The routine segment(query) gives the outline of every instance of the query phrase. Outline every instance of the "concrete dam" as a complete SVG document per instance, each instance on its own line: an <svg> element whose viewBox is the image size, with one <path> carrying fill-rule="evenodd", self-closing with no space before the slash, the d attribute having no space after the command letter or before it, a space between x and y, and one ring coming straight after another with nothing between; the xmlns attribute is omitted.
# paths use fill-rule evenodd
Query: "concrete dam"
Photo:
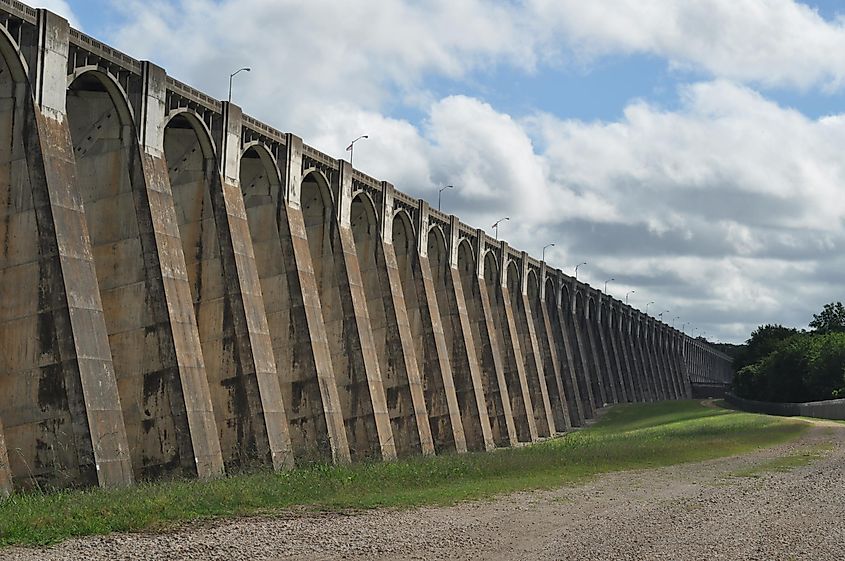
<svg viewBox="0 0 845 561"><path fill-rule="evenodd" d="M581 426L606 404L690 398L695 385L724 385L732 378L730 359L709 346L412 197L243 113L236 105L214 99L168 76L164 69L115 50L74 29L61 16L11 0L0 0L0 439L0 495L16 489L125 485L162 476L212 477L262 466L278 470L314 461L342 462L488 450L534 441Z"/></svg>

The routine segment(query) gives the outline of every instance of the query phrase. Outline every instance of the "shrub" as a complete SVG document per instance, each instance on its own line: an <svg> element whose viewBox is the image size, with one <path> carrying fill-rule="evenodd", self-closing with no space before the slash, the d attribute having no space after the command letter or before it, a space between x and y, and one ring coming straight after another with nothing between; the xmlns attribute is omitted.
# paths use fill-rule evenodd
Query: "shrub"
<svg viewBox="0 0 845 561"><path fill-rule="evenodd" d="M801 402L831 399L845 395L845 333L831 332L824 334L799 333L781 341L774 351L763 358L740 369L735 378L734 389L739 396L755 400L782 402Z"/></svg>

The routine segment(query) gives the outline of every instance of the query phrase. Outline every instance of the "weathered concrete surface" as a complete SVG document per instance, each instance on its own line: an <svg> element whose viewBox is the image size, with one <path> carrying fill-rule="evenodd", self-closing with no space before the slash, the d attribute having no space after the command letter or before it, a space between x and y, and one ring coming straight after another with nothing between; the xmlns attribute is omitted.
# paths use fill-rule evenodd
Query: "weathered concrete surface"
<svg viewBox="0 0 845 561"><path fill-rule="evenodd" d="M512 292L508 282L519 282L519 272L515 265L500 257L499 270L504 273L493 288L494 297L498 306L494 316L497 320L498 331L501 335L504 370L508 393L511 401L511 408L519 442L532 442L537 440L538 434L531 397L526 374L522 349L511 296ZM507 245L502 243L501 255L507 255Z"/></svg>
<svg viewBox="0 0 845 561"><path fill-rule="evenodd" d="M549 309L550 305L554 305L554 286L545 281L545 263L541 275L541 285L544 289L532 303L529 298L528 305L534 306L532 312L537 324L538 340L543 363L543 369L549 394L549 400L555 427L557 432L567 432L573 427L563 378L564 374L560 365L557 349L558 342L555 336L555 329Z"/></svg>
<svg viewBox="0 0 845 561"><path fill-rule="evenodd" d="M569 307L571 311L567 316L569 331L572 338L572 349L575 354L575 366L578 377L578 382L581 392L582 405L588 418L593 418L596 409L600 408L599 398L596 391L597 385L589 365L588 348L585 339L586 335L583 329L585 312L583 303L576 298Z"/></svg>
<svg viewBox="0 0 845 561"><path fill-rule="evenodd" d="M351 223L367 300L367 308L386 396L393 440L397 455L404 456L415 454L431 455L435 452L426 410L422 381L414 349L397 260L392 241L393 210L390 185L384 185L381 221L377 217L377 211L368 196L362 193L353 198ZM380 230L378 222L384 225Z"/></svg>
<svg viewBox="0 0 845 561"><path fill-rule="evenodd" d="M600 330L602 345L605 355L610 378L616 389L618 403L628 403L632 401L628 395L628 389L626 386L624 373L622 370L618 349L615 343L615 334L612 328L612 310L607 304L605 297L600 308L600 320L598 328Z"/></svg>
<svg viewBox="0 0 845 561"><path fill-rule="evenodd" d="M465 452L467 447L444 334L430 265L427 255L428 210L426 203L421 201L415 225L411 223L410 216L404 211L397 214L392 226L392 244L396 253L402 288L414 344L414 352L421 374L430 431L436 452L452 451ZM426 232L422 238L418 237L417 232Z"/></svg>
<svg viewBox="0 0 845 561"><path fill-rule="evenodd" d="M624 401L629 403L637 401L634 388L629 369L625 364L625 359L624 352L620 344L621 332L618 324L619 317L613 308L608 308L607 312L605 328L605 334L609 345L612 351L612 359L614 362L614 371L617 381L622 391L622 397Z"/></svg>
<svg viewBox="0 0 845 561"><path fill-rule="evenodd" d="M487 410L486 403L476 350L460 274L456 268L450 266L446 273L446 287L447 295L443 306L439 306L441 310L447 309L451 328L451 365L468 448L472 450L492 450L495 446Z"/></svg>
<svg viewBox="0 0 845 561"><path fill-rule="evenodd" d="M458 263L474 341L476 346L475 352L480 371L481 386L483 391L493 440L497 446L510 446L518 443L503 366L499 340L493 315L494 311L485 281L482 267L484 258L478 261L476 257L484 252L479 244L474 250L463 243L459 247Z"/></svg>
<svg viewBox="0 0 845 561"><path fill-rule="evenodd" d="M118 371L118 382L136 478L147 478L170 472L209 478L223 473L223 463L192 301L173 197L163 150L163 127L166 99L166 75L162 69L148 63L143 66L142 79L130 93L131 104L143 108L143 117L137 127L124 127L122 133L128 151L127 160L144 263L145 302L144 345L140 347L127 346L123 352L130 367ZM126 133L134 131L139 133L138 149L133 149ZM108 216L109 220L124 219L120 216ZM123 265L115 259L111 267Z"/></svg>
<svg viewBox="0 0 845 561"><path fill-rule="evenodd" d="M254 251L239 181L240 174L242 114L238 107L228 103L223 106L224 120L216 132L221 154L219 160L222 189L213 191L219 198L215 203L223 266L232 313L232 324L240 367L239 378L233 382L239 386L232 394L230 403L233 415L228 418L247 425L247 431L238 426L238 437L241 441L239 468L254 463L271 466L277 470L293 467L290 438L275 363ZM248 447L244 448L243 441L249 441ZM225 209L224 217L219 209Z"/></svg>
<svg viewBox="0 0 845 561"><path fill-rule="evenodd" d="M432 229L429 239L428 256L434 278L446 345L449 352L449 360L465 438L469 450L490 450L495 447L489 420L473 334L471 328L461 276L457 268L458 244L457 219L453 218L448 230L450 235L447 241L438 236L440 230Z"/></svg>
<svg viewBox="0 0 845 561"><path fill-rule="evenodd" d="M11 471L9 463L8 453L5 441L4 430L2 420L0 418L0 501L1 501L8 497L13 490L12 477Z"/></svg>
<svg viewBox="0 0 845 561"><path fill-rule="evenodd" d="M376 458L390 459L396 456L381 375L375 353L362 280L349 219L351 203L351 168L342 167L343 173L329 185L325 177L316 172L310 172L303 179L301 197L308 242L318 288L320 305L336 380L350 453L353 459ZM338 208L344 209L345 215L338 216Z"/></svg>
<svg viewBox="0 0 845 561"><path fill-rule="evenodd" d="M513 296L517 303L516 307L518 330L521 336L521 343L524 350L524 361L529 389L528 393L532 398L533 414L538 436L545 437L554 435L557 431L550 398L534 313L532 304L541 302L539 291L539 282L534 271L527 272L527 254L522 259L524 265L521 276L524 280L521 284L519 294Z"/></svg>
<svg viewBox="0 0 845 561"><path fill-rule="evenodd" d="M567 397L570 415L570 421L573 426L582 426L589 416L583 405L575 364L575 356L571 341L567 320L568 315L564 310L565 301L557 295L551 297L548 305L553 323L554 332L557 343L557 348L565 392Z"/></svg>
<svg viewBox="0 0 845 561"><path fill-rule="evenodd" d="M0 134L0 190L4 218L1 233L3 251L0 257L2 308L0 315L0 396L0 415L3 419L12 475L16 486L124 485L132 482L129 452L95 270L91 244L81 198L76 186L76 166L65 111L68 22L45 11L40 11L38 32L27 37L31 69L42 74L32 90L25 81L20 61L6 60L0 79L2 116Z"/></svg>

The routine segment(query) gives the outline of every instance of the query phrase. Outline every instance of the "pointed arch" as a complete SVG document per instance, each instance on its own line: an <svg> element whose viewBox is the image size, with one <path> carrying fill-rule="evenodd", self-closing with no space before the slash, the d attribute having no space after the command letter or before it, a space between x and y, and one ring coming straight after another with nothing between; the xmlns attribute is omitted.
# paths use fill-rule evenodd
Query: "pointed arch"
<svg viewBox="0 0 845 561"><path fill-rule="evenodd" d="M205 160L212 160L216 158L217 152L213 137L210 130L205 122L197 113L190 109L186 108L178 108L169 112L165 120L164 126L165 132L165 145L167 140L167 131L175 129L192 129L196 137L202 155ZM167 161L170 166L177 164L176 162Z"/></svg>
<svg viewBox="0 0 845 561"><path fill-rule="evenodd" d="M540 300L539 282L537 272L533 269L529 269L526 280L527 284L527 295L532 306L535 306Z"/></svg>
<svg viewBox="0 0 845 561"><path fill-rule="evenodd" d="M270 196L277 202L281 191L281 178L279 168L275 158L264 144L254 141L244 146L241 154L239 175L241 188L244 197L255 195L262 196Z"/></svg>

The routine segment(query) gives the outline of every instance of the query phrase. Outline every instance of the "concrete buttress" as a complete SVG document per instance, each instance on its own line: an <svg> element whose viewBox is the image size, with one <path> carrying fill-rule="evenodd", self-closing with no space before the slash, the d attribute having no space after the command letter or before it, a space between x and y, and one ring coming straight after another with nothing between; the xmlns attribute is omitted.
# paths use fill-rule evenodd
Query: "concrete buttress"
<svg viewBox="0 0 845 561"><path fill-rule="evenodd" d="M528 270L528 255L523 251L520 257L522 266L518 291L511 296L516 303L515 310L528 385L538 437L546 437L554 435L557 431L548 388L543 356L541 350L535 313L536 309L534 305L540 303L540 288L536 270Z"/></svg>
<svg viewBox="0 0 845 561"><path fill-rule="evenodd" d="M408 231L409 225L405 225L403 235L406 247L402 265L406 300L416 343L417 356L423 375L426 403L432 436L437 453L448 451L466 452L468 448L455 387L443 325L431 266L428 255L429 239L429 220L427 203L420 201L417 213L415 247L410 246L412 232Z"/></svg>
<svg viewBox="0 0 845 561"><path fill-rule="evenodd" d="M7 498L11 493L13 489L12 482L12 478L7 449L5 439L2 419L0 419L0 502Z"/></svg>
<svg viewBox="0 0 845 561"><path fill-rule="evenodd" d="M0 192L4 214L0 235L4 252L0 256L0 343L3 349L0 367L0 415L3 419L12 477L16 487L85 485L118 486L133 482L130 455L103 310L97 283L92 246L81 196L77 188L77 173L66 108L67 68L70 30L67 21L45 10L37 10L36 27L21 33L21 51L25 54L30 76L25 75L20 57L3 56L3 71L0 75ZM4 55L16 52L12 46L3 49Z"/></svg>
<svg viewBox="0 0 845 561"><path fill-rule="evenodd" d="M484 258L486 253L484 243L485 235L482 230L477 230L475 247L470 247L465 243L459 244L458 255L458 265L462 279L462 284L472 329L480 372L480 376L493 438L497 446L512 446L518 442L502 360L500 341L493 314L495 313L487 284L485 280Z"/></svg>
<svg viewBox="0 0 845 561"><path fill-rule="evenodd" d="M350 453L353 460L366 458L393 459L396 455L382 377L375 351L361 272L350 222L352 199L352 168L345 162L340 162L340 169L328 177L315 170L303 172L301 200L309 245L320 297L320 304L341 405Z"/></svg>
<svg viewBox="0 0 845 561"><path fill-rule="evenodd" d="M459 223L456 217L450 217L449 225L445 225L446 239L441 238L441 229L430 229L427 255L431 268L447 347L449 351L449 360L468 450L490 450L495 447L488 415L477 355L462 280L458 266Z"/></svg>
<svg viewBox="0 0 845 561"><path fill-rule="evenodd" d="M330 459L338 463L350 462L350 455L336 379L321 309L321 303L299 197L302 177L302 140L291 134L285 136L284 151L276 162L257 147L247 149L240 162L240 179L258 270L279 383L294 457L297 462L306 463Z"/></svg>
<svg viewBox="0 0 845 561"><path fill-rule="evenodd" d="M555 328L549 308L555 305L555 286L547 280L546 264L542 262L540 276L540 292L535 300L531 301L532 313L535 320L547 389L556 432L560 433L571 430L572 426L558 350L558 341L555 336Z"/></svg>
<svg viewBox="0 0 845 561"><path fill-rule="evenodd" d="M397 454L404 457L415 454L434 455L434 445L428 420L422 380L414 347L397 258L393 243L394 204L393 199L393 186L382 182L381 200L378 209L367 192L360 192L353 198L351 213L351 227L354 235L360 268L367 299L367 308L384 386L392 432Z"/></svg>
<svg viewBox="0 0 845 561"><path fill-rule="evenodd" d="M502 348L508 391L519 442L532 442L537 440L538 432L526 373L521 339L513 303L514 293L518 297L520 293L520 272L516 265L508 256L508 245L501 241L499 257L499 266L500 276L495 290L498 307L496 316L499 321L498 327L502 337Z"/></svg>
<svg viewBox="0 0 845 561"><path fill-rule="evenodd" d="M579 384L582 390L582 399L589 407L589 417L594 418L595 410L602 406L601 399L598 393L598 384L590 364L591 360L591 353L585 332L586 318L586 309L581 295L576 292L571 309L569 321L573 338L573 347L576 353L577 359L576 367L579 374Z"/></svg>
<svg viewBox="0 0 845 561"><path fill-rule="evenodd" d="M206 477L222 475L223 464L193 307L163 148L164 105L166 76L163 70L146 62L140 79L130 90L130 101L139 109L136 126L124 124L121 128L120 152L111 147L109 140L119 104L115 100L106 101L86 73L73 82L68 98L79 168L86 171L84 194L89 194L86 212L98 225L92 230L98 262L97 273L105 308L123 410L136 477L146 479L170 473ZM104 114L111 123L87 124L85 116ZM124 177L115 194L113 177ZM97 143L92 142L93 129L97 129ZM115 168L115 163L122 163L127 169Z"/></svg>

